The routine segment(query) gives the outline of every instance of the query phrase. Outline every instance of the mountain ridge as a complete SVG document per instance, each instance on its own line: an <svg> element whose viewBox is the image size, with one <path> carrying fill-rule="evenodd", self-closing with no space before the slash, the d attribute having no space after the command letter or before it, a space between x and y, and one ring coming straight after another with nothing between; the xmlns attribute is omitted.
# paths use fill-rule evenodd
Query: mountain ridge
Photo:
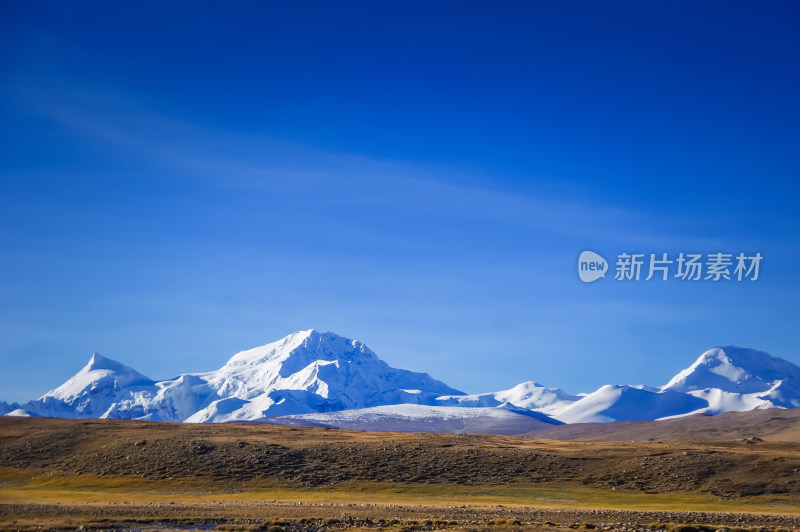
<svg viewBox="0 0 800 532"><path fill-rule="evenodd" d="M474 414L457 410L467 408L498 409L497 413L486 412L485 421L502 419L507 425L515 417L508 412L530 416L553 424L667 419L701 413L712 414L770 408L795 408L800 406L800 366L757 350L732 346L710 348L660 388L646 386L605 385L590 393L575 395L528 380L504 391L468 395L426 374L391 367L360 341L312 329L293 333L277 341L235 353L217 370L198 373L185 373L171 379L156 381L123 364L95 352L87 364L64 384L25 404L0 402L0 414L60 417L119 418L162 421L213 422L248 421L286 416L313 416L330 412L355 411L400 404L390 411L404 423L423 412L427 423L437 415L447 418L442 409L451 408L465 420ZM369 412L359 418L340 416L344 423L368 426ZM425 405L429 409L407 407L404 414L402 405ZM511 433L513 426L496 429Z"/></svg>
<svg viewBox="0 0 800 532"><path fill-rule="evenodd" d="M391 367L379 358L360 341L348 339L329 332L322 333L312 329L293 333L278 341L236 353L220 369L202 373L186 373L172 379L154 381L123 364L95 353L81 370L59 387L24 405L6 405L7 410L21 409L34 416L125 418L165 421L208 422L245 420L272 415L333 411L398 403L422 403L442 395L463 393L433 378L429 375Z"/></svg>

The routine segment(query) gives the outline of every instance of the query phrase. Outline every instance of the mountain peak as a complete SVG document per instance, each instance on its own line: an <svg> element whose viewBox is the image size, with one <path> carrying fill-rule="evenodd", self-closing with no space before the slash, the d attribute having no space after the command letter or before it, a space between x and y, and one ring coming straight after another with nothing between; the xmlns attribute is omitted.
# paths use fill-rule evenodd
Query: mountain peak
<svg viewBox="0 0 800 532"><path fill-rule="evenodd" d="M129 367L114 360L103 356L99 352L94 352L86 366L59 387L41 397L65 400L70 400L85 396L91 393L97 394L99 390L114 390L134 386L152 385L153 381L144 375ZM109 391L107 395L111 398L116 392ZM88 409L95 413L95 409Z"/></svg>
<svg viewBox="0 0 800 532"><path fill-rule="evenodd" d="M112 370L116 370L120 368L121 364L111 359L107 358L103 356L98 352L94 352L85 368L87 371L102 369Z"/></svg>
<svg viewBox="0 0 800 532"><path fill-rule="evenodd" d="M328 340L337 339L349 343L354 342L331 332L321 333L314 329L308 329L295 332L288 335L277 341L239 352L232 356L228 362L227 366L255 366L271 361L280 361L285 360L299 348L304 347L306 351L312 346L320 344L324 339Z"/></svg>
<svg viewBox="0 0 800 532"><path fill-rule="evenodd" d="M756 393L768 391L779 381L789 379L797 379L800 383L800 367L787 361L757 350L732 346L715 347L701 354L693 364L676 375L661 389L687 392L709 388L717 388L725 391L739 393Z"/></svg>
<svg viewBox="0 0 800 532"><path fill-rule="evenodd" d="M86 374L91 372L100 373L107 373L115 375L121 381L129 384L135 382L151 382L151 379L141 374L132 368L102 355L98 352L94 352L89 361L79 374Z"/></svg>
<svg viewBox="0 0 800 532"><path fill-rule="evenodd" d="M226 363L226 372L259 371L267 375L272 375L266 379L271 380L275 377L285 378L316 363L324 364L330 362L337 364L354 362L366 364L380 376L389 367L361 342L344 337L331 332L320 332L314 329L310 329L293 333L275 342L237 353Z"/></svg>

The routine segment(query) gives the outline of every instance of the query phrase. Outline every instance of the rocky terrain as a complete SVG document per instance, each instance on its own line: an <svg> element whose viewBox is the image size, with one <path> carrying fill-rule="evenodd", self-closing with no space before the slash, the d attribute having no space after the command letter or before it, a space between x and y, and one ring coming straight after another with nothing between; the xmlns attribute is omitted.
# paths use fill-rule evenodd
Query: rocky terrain
<svg viewBox="0 0 800 532"><path fill-rule="evenodd" d="M643 511L551 509L547 508L460 505L448 507L416 505L377 504L283 503L275 501L253 502L231 501L205 503L160 503L112 505L0 505L3 529L38 530L46 528L113 530L264 530L271 532L318 532L346 530L372 530L398 532L423 532L437 530L464 532L582 531L657 532L785 532L800 529L800 518L791 515L678 511L661 512Z"/></svg>

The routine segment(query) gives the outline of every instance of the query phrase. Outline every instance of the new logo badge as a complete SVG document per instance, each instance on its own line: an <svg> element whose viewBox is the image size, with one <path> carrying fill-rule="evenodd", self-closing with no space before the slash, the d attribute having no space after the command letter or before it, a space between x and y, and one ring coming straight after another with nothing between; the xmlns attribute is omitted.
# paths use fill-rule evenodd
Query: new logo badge
<svg viewBox="0 0 800 532"><path fill-rule="evenodd" d="M578 261L578 273L581 280L585 283L590 283L595 281L600 278L604 278L608 269L608 263L603 257L596 253L591 251L586 250L580 253Z"/></svg>

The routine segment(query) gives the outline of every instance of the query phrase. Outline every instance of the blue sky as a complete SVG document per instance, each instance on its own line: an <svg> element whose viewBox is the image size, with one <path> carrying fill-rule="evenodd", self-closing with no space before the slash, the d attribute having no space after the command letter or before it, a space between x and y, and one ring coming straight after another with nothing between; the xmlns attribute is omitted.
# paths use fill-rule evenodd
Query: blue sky
<svg viewBox="0 0 800 532"><path fill-rule="evenodd" d="M798 185L800 124L800 8L791 2L236 2L96 2L62 3L27 1L0 4L0 400L28 400L56 386L78 370L95 350L157 378L215 369L234 353L311 327L362 340L393 366L425 371L467 392L493 391L531 379L576 393L612 382L662 384L709 347L729 344L754 347L800 364L797 327L800 316ZM618 252L762 253L761 278L755 282L619 282L609 278L583 285L576 275L577 255L590 248L613 260Z"/></svg>

